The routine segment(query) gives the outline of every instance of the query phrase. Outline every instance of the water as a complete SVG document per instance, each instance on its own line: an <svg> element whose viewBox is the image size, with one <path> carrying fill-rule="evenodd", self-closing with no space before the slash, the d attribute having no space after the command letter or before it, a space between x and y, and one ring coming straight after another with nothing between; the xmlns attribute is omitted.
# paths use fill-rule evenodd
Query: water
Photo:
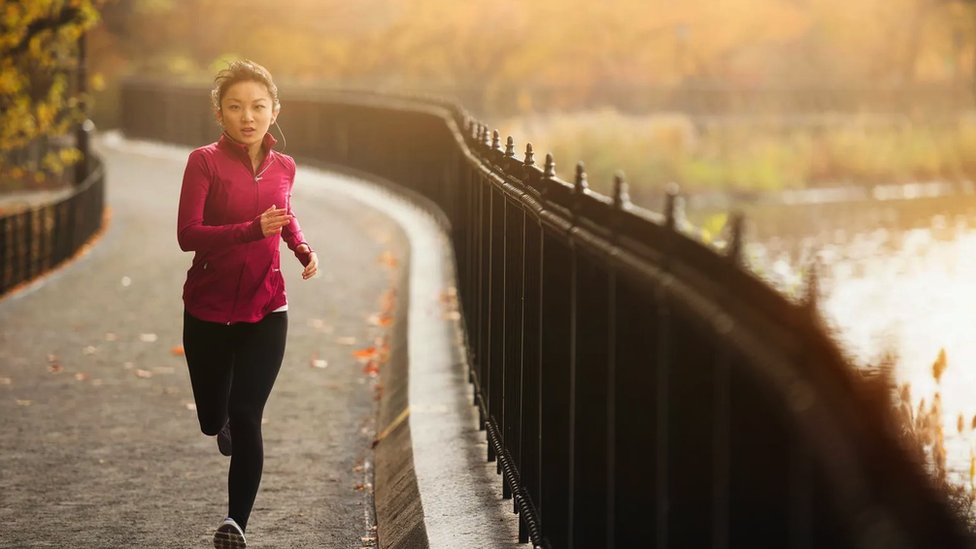
<svg viewBox="0 0 976 549"><path fill-rule="evenodd" d="M947 477L952 483L972 489L971 463L976 451L976 397L976 227L976 218L959 212L951 217L935 214L923 226L910 229L879 229L853 234L838 229L825 237L797 239L793 248L776 239L747 247L751 264L767 280L786 294L797 295L802 290L805 270L815 256L819 262L821 292L820 311L838 343L856 367L878 366L887 355L895 358L894 379L899 386L910 385L912 407L916 411L922 398L928 407L938 393L942 408L941 422L945 440ZM938 382L933 375L933 364L944 349L947 366ZM962 416L962 432L956 427Z"/></svg>
<svg viewBox="0 0 976 549"><path fill-rule="evenodd" d="M942 421L947 453L947 469L953 482L970 484L970 464L976 436L972 427L976 408L976 319L976 231L963 225L947 230L943 220L936 218L932 228L912 229L896 238L883 231L855 239L854 247L884 249L885 253L870 255L852 254L826 265L821 309L827 321L836 328L835 336L857 365L880 364L884 352L896 356L894 375L898 385L909 384L915 410L923 397L928 404L939 393L943 409ZM933 367L942 349L945 353L946 367L938 382L933 374ZM957 428L960 415L964 419L962 433Z"/></svg>
<svg viewBox="0 0 976 549"><path fill-rule="evenodd" d="M895 381L899 388L909 385L911 407L917 417L922 400L927 411L937 397L941 402L940 422L944 440L947 481L976 494L976 338L976 188L971 184L931 184L887 185L839 192L835 189L814 190L796 200L784 200L782 196L758 196L748 200L716 201L701 197L688 199L685 229L721 247L729 234L722 227L732 210L744 214L746 222L745 262L753 271L785 295L798 299L805 293L807 273L815 266L819 276L819 309L839 346L856 367L876 367L892 357ZM932 369L942 350L945 354L946 368L937 382ZM931 465L932 446L925 449Z"/></svg>

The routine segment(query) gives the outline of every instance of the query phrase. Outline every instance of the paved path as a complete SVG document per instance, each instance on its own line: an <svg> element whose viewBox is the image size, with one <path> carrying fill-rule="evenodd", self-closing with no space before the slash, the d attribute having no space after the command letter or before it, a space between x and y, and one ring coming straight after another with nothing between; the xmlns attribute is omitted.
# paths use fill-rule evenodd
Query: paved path
<svg viewBox="0 0 976 549"><path fill-rule="evenodd" d="M108 200L112 216L109 229L87 255L28 289L0 301L0 547L207 547L213 528L225 514L227 459L218 454L214 441L199 432L183 357L173 353L181 338L181 286L191 255L180 252L175 239L175 216L183 166L178 148L168 156L140 154L136 144L101 144L108 171ZM352 548L373 546L371 488L368 484L375 407L374 382L352 355L388 330L369 322L395 277L393 262L377 260L386 252L399 257L406 245L402 232L389 218L347 199L303 191L299 180L293 201L307 236L320 253L323 277L302 282L298 261L283 261L290 304L289 340L280 376L265 412L265 474L247 532L252 547Z"/></svg>

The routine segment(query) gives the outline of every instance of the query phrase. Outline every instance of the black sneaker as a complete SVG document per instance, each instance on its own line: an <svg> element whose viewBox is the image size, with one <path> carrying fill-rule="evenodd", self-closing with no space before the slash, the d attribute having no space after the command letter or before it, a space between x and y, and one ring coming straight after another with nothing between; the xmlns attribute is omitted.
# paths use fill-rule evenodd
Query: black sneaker
<svg viewBox="0 0 976 549"><path fill-rule="evenodd" d="M246 541L243 532L237 523L232 518L228 517L219 525L214 534L213 541L215 549L246 549Z"/></svg>
<svg viewBox="0 0 976 549"><path fill-rule="evenodd" d="M218 448L221 454L225 456L232 456L232 443L229 422L227 422L216 436Z"/></svg>

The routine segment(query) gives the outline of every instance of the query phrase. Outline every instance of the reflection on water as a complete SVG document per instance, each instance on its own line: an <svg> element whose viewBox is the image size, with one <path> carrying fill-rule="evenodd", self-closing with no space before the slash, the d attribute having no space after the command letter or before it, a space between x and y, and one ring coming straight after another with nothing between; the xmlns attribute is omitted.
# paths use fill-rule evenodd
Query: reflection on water
<svg viewBox="0 0 976 549"><path fill-rule="evenodd" d="M895 378L899 384L909 383L916 406L922 397L931 402L937 392L942 396L943 429L946 434L947 467L954 480L969 482L971 451L976 438L972 428L976 407L976 275L976 231L960 227L946 240L944 223L938 219L933 228L905 232L897 246L885 246L887 253L837 260L826 265L822 309L826 318L836 329L835 335L857 364L879 364L882 353L891 352L896 356ZM933 375L933 365L944 348L947 367L938 383ZM871 240L880 248L886 235L876 233L859 244L869 251ZM960 414L964 418L962 433L957 428Z"/></svg>
<svg viewBox="0 0 976 549"><path fill-rule="evenodd" d="M976 339L976 231L964 214L949 218L939 215L931 217L927 227L892 231L878 229L853 236L839 234L830 239L818 241L820 248L815 254L808 249L790 252L777 245L753 245L748 254L752 266L765 278L787 294L796 295L803 282L802 267L813 254L818 258L821 288L820 308L836 339L854 363L861 366L879 365L887 354L896 357L895 376L898 385L909 384L914 409L922 399L931 404L937 393L941 396L949 481L971 487L971 461L976 449ZM938 384L933 375L933 366L943 349L947 366Z"/></svg>

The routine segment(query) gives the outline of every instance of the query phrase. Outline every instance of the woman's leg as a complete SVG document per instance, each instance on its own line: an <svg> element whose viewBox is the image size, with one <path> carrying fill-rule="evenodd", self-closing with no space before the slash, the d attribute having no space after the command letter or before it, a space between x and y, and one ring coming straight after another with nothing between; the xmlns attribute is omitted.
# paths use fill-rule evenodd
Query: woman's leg
<svg viewBox="0 0 976 549"><path fill-rule="evenodd" d="M235 324L235 354L233 379L228 406L233 447L228 483L229 499L229 515L245 530L260 482L263 466L263 446L261 428L263 410L279 370L284 353L287 329L287 313L281 312L270 314L256 324Z"/></svg>
<svg viewBox="0 0 976 549"><path fill-rule="evenodd" d="M230 391L234 353L232 348L231 327L221 324L199 320L184 311L183 342L199 423L202 431L208 435L216 435L228 420L228 400Z"/></svg>

